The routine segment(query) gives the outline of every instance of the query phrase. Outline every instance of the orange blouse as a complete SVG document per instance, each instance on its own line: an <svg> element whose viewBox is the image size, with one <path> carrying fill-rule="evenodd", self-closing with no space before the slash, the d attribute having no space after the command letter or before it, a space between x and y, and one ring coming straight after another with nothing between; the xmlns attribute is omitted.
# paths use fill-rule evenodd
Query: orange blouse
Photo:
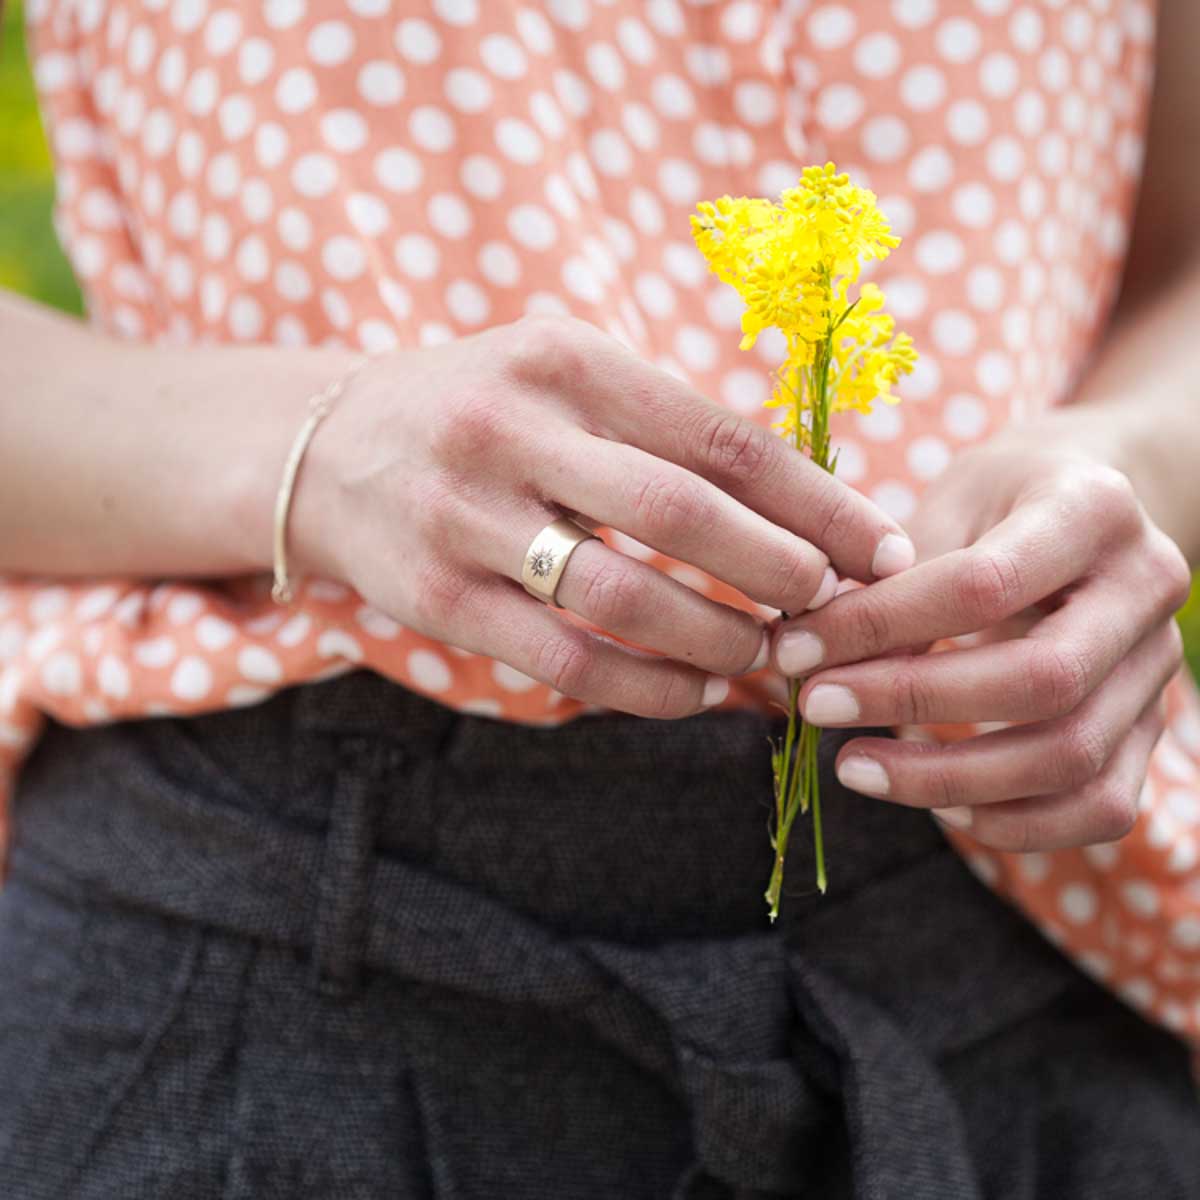
<svg viewBox="0 0 1200 1200"><path fill-rule="evenodd" d="M687 216L697 200L725 193L772 194L794 182L802 165L831 158L877 192L904 244L876 276L924 355L900 406L844 419L835 435L840 474L901 520L958 449L1070 396L1115 294L1129 229L1152 65L1154 6L1144 0L845 0L733 0L720 4L663 0L143 0L27 0L37 80L58 166L58 226L97 325L120 337L162 342L342 343L372 351L435 343L528 313L574 313L753 420L759 420L779 346L767 335L749 355L738 352L738 300L708 275L690 240ZM579 715L582 706L500 663L415 635L335 582L309 579L287 611L270 601L268 578L220 583L0 579L0 792L9 787L46 714L74 724L255 703L278 688L365 665L450 706L507 720L555 724ZM1137 827L1122 842L1054 853L1003 854L946 831L980 878L1020 907L1051 940L1141 1011L1200 1044L1200 715L1195 688L1182 676L1168 689L1169 726L1154 758ZM612 543L700 589L729 598L704 575L613 532ZM765 705L773 682L767 671L736 683L727 705Z"/></svg>

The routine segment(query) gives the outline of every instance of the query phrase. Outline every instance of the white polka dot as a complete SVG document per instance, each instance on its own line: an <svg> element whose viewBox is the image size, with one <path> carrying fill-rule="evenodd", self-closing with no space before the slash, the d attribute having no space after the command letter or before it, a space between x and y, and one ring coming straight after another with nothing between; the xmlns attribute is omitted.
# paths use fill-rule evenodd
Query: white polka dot
<svg viewBox="0 0 1200 1200"><path fill-rule="evenodd" d="M995 52L987 55L980 64L979 73L980 84L984 93L992 99L1003 100L1009 99L1016 91L1020 80L1020 70L1016 61L1011 55L1003 52Z"/></svg>
<svg viewBox="0 0 1200 1200"><path fill-rule="evenodd" d="M1003 396L1008 394L1014 386L1014 373L1012 361L1008 356L1000 352L988 352L979 359L976 370L976 376L980 386L985 393L995 396Z"/></svg>
<svg viewBox="0 0 1200 1200"><path fill-rule="evenodd" d="M729 82L731 75L731 62L729 52L724 46L709 44L693 44L686 45L684 52L685 65L689 75L699 86L711 88L723 87Z"/></svg>
<svg viewBox="0 0 1200 1200"><path fill-rule="evenodd" d="M498 33L489 35L482 40L479 49L480 56L486 68L499 78L506 80L515 80L524 76L528 68L527 55L518 42L510 36Z"/></svg>
<svg viewBox="0 0 1200 1200"><path fill-rule="evenodd" d="M1025 167L1025 152L1020 142L1015 138L1005 135L995 139L988 145L987 160L988 169L994 178L1001 182L1011 182L1017 179Z"/></svg>
<svg viewBox="0 0 1200 1200"><path fill-rule="evenodd" d="M958 236L948 231L933 231L920 238L916 245L915 256L918 265L926 272L933 275L942 275L958 270L965 259L965 249L961 240Z"/></svg>
<svg viewBox="0 0 1200 1200"><path fill-rule="evenodd" d="M433 8L437 16L443 21L448 24L460 27L470 26L478 21L479 15L479 0L433 0Z"/></svg>
<svg viewBox="0 0 1200 1200"><path fill-rule="evenodd" d="M1155 885L1144 880L1128 880L1121 886L1121 898L1127 908L1137 916L1148 919L1152 918L1158 913L1160 905L1158 890Z"/></svg>
<svg viewBox="0 0 1200 1200"><path fill-rule="evenodd" d="M398 103L405 91L405 78L400 68L392 63L384 61L372 61L363 65L357 76L357 88L360 96L369 104L379 107L390 107Z"/></svg>
<svg viewBox="0 0 1200 1200"><path fill-rule="evenodd" d="M932 324L932 332L934 343L941 352L955 356L964 356L970 354L975 348L978 337L978 331L976 323L972 317L960 310L947 309L937 313Z"/></svg>
<svg viewBox="0 0 1200 1200"><path fill-rule="evenodd" d="M516 207L510 212L507 221L509 231L515 240L529 249L536 251L544 251L553 245L558 235L557 226L552 216L544 209L536 205L524 204Z"/></svg>
<svg viewBox="0 0 1200 1200"><path fill-rule="evenodd" d="M894 480L885 480L871 490L870 497L873 502L898 521L903 522L911 516L916 506L916 497L911 487L904 483Z"/></svg>
<svg viewBox="0 0 1200 1200"><path fill-rule="evenodd" d="M131 692L131 676L127 665L122 659L107 653L99 661L97 669L97 683L102 692L116 699L125 699Z"/></svg>
<svg viewBox="0 0 1200 1200"><path fill-rule="evenodd" d="M554 34L545 18L533 9L523 8L516 14L517 32L525 43L533 52L544 55L548 54L554 49Z"/></svg>
<svg viewBox="0 0 1200 1200"><path fill-rule="evenodd" d="M563 263L561 274L563 284L572 295L587 303L598 303L604 299L604 287L592 265L584 258L576 256L568 259Z"/></svg>
<svg viewBox="0 0 1200 1200"><path fill-rule="evenodd" d="M57 651L46 659L41 669L41 680L47 691L54 695L64 696L77 694L81 690L83 677L81 663L76 655L67 651Z"/></svg>
<svg viewBox="0 0 1200 1200"><path fill-rule="evenodd" d="M251 645L240 650L237 657L237 666L240 673L246 678L257 683L266 684L274 684L282 682L284 678L284 670L278 658L264 647Z"/></svg>
<svg viewBox="0 0 1200 1200"><path fill-rule="evenodd" d="M671 202L682 205L692 205L700 195L700 178L695 168L684 159L672 158L663 160L658 169L658 185L665 197Z"/></svg>
<svg viewBox="0 0 1200 1200"><path fill-rule="evenodd" d="M894 162L907 152L910 141L910 134L907 125L899 118L893 115L881 115L870 119L864 124L861 141L864 151L871 160L881 163Z"/></svg>
<svg viewBox="0 0 1200 1200"><path fill-rule="evenodd" d="M264 123L255 132L255 152L257 160L263 168L270 169L279 166L287 155L289 142L288 136L282 127L274 123Z"/></svg>
<svg viewBox="0 0 1200 1200"><path fill-rule="evenodd" d="M441 50L441 38L433 27L427 21L417 18L408 18L400 22L395 32L395 45L400 54L411 62L422 65L431 63L437 59Z"/></svg>
<svg viewBox="0 0 1200 1200"><path fill-rule="evenodd" d="M291 177L293 185L300 194L310 198L319 198L329 194L337 184L338 176L338 169L334 161L324 154L314 153L301 156L292 167Z"/></svg>
<svg viewBox="0 0 1200 1200"><path fill-rule="evenodd" d="M712 370L718 359L718 347L715 338L705 329L696 325L683 325L674 338L674 350L683 365L691 370L698 371Z"/></svg>
<svg viewBox="0 0 1200 1200"><path fill-rule="evenodd" d="M461 163L459 174L463 186L471 195L484 200L494 200L503 192L505 182L503 172L494 160L485 155L470 155Z"/></svg>
<svg viewBox="0 0 1200 1200"><path fill-rule="evenodd" d="M284 299L292 303L302 303L312 295L312 283L307 271L302 264L292 261L284 261L277 266L274 279L276 289Z"/></svg>
<svg viewBox="0 0 1200 1200"><path fill-rule="evenodd" d="M340 281L348 281L359 277L367 266L367 251L360 240L346 235L336 235L326 241L322 249L321 261L326 271L334 278Z"/></svg>
<svg viewBox="0 0 1200 1200"><path fill-rule="evenodd" d="M735 411L747 415L757 412L769 397L769 388L765 373L747 368L738 368L726 373L722 378L720 388L722 401Z"/></svg>
<svg viewBox="0 0 1200 1200"><path fill-rule="evenodd" d="M1025 6L1013 14L1009 24L1009 35L1015 47L1025 53L1034 53L1040 48L1044 34L1044 24L1040 13L1030 6Z"/></svg>
<svg viewBox="0 0 1200 1200"><path fill-rule="evenodd" d="M1190 953L1200 951L1200 916L1188 914L1181 917L1174 921L1171 927L1170 935L1171 943L1184 951Z"/></svg>
<svg viewBox="0 0 1200 1200"><path fill-rule="evenodd" d="M510 246L502 242L492 241L481 246L477 257L477 261L481 275L489 282L499 287L513 287L519 282L521 275L520 259Z"/></svg>
<svg viewBox="0 0 1200 1200"><path fill-rule="evenodd" d="M918 65L906 72L900 83L900 94L903 101L908 107L918 112L927 112L937 107L945 98L947 91L947 84L943 72L937 67L930 65Z"/></svg>
<svg viewBox="0 0 1200 1200"><path fill-rule="evenodd" d="M660 274L646 272L638 275L634 281L634 293L638 303L648 316L657 319L665 318L673 312L675 307L675 294L670 284Z"/></svg>
<svg viewBox="0 0 1200 1200"><path fill-rule="evenodd" d="M988 265L981 265L971 269L967 276L967 295L972 306L984 311L993 311L999 307L1005 297L1005 285L1003 277L996 268Z"/></svg>
<svg viewBox="0 0 1200 1200"><path fill-rule="evenodd" d="M474 69L461 67L450 70L444 78L443 87L447 99L451 105L460 111L470 113L483 112L490 104L493 97L493 88L487 77Z"/></svg>
<svg viewBox="0 0 1200 1200"><path fill-rule="evenodd" d="M451 687L453 680L452 672L446 662L439 654L427 649L416 649L409 653L407 660L407 668L410 678L415 685L425 691L438 693L445 691Z"/></svg>
<svg viewBox="0 0 1200 1200"><path fill-rule="evenodd" d="M448 150L454 145L456 138L455 126L451 117L442 109L429 105L414 108L409 118L409 130L415 142L424 149L431 152L440 153Z"/></svg>
<svg viewBox="0 0 1200 1200"><path fill-rule="evenodd" d="M809 39L819 50L830 51L841 48L853 38L857 27L856 17L850 9L840 4L825 4L813 11L808 20L807 27Z"/></svg>
<svg viewBox="0 0 1200 1200"><path fill-rule="evenodd" d="M690 118L695 111L695 101L689 84L678 75L670 74L657 75L651 85L651 100L660 115L668 119L683 120Z"/></svg>
<svg viewBox="0 0 1200 1200"><path fill-rule="evenodd" d="M963 99L954 102L948 109L946 119L946 128L951 138L963 145L976 145L987 136L990 124L986 109L978 102L972 99Z"/></svg>
<svg viewBox="0 0 1200 1200"><path fill-rule="evenodd" d="M451 315L463 325L476 326L482 324L490 314L491 305L485 291L472 281L459 279L451 283L446 291L446 304Z"/></svg>
<svg viewBox="0 0 1200 1200"><path fill-rule="evenodd" d="M262 38L253 38L243 41L238 50L238 72L240 80L249 87L260 84L268 78L274 66L275 60L275 52L270 42Z"/></svg>
<svg viewBox="0 0 1200 1200"><path fill-rule="evenodd" d="M966 395L955 395L948 400L943 411L943 422L947 431L956 438L969 441L979 438L987 428L989 419L987 407L977 397Z"/></svg>
<svg viewBox="0 0 1200 1200"><path fill-rule="evenodd" d="M910 161L908 174L909 182L915 190L926 192L942 192L953 179L955 169L954 162L948 151L943 146L927 146L914 155Z"/></svg>
<svg viewBox="0 0 1200 1200"><path fill-rule="evenodd" d="M1073 925L1083 925L1094 919L1099 907L1099 902L1094 889L1086 884L1077 883L1064 886L1060 891L1058 897L1058 905L1061 915Z"/></svg>
<svg viewBox="0 0 1200 1200"><path fill-rule="evenodd" d="M341 658L353 662L360 662L364 656L361 644L349 634L340 629L329 629L320 634L317 641L317 652L320 657Z"/></svg>
<svg viewBox="0 0 1200 1200"><path fill-rule="evenodd" d="M866 108L866 101L861 91L851 83L836 82L829 85L823 89L817 99L816 110L817 117L823 126L835 131L841 131L847 129L860 119Z"/></svg>
<svg viewBox="0 0 1200 1200"><path fill-rule="evenodd" d="M189 702L196 702L204 699L211 689L213 681L211 668L204 660L194 656L187 656L180 660L172 674L170 684L171 691L177 698Z"/></svg>
<svg viewBox="0 0 1200 1200"><path fill-rule="evenodd" d="M331 67L339 65L347 60L354 52L355 39L350 27L342 21L323 21L313 28L308 37L307 46L309 57L320 66Z"/></svg>
<svg viewBox="0 0 1200 1200"><path fill-rule="evenodd" d="M939 54L947 61L958 64L968 62L978 55L982 39L978 26L967 18L955 17L943 22L937 29L935 41Z"/></svg>
<svg viewBox="0 0 1200 1200"><path fill-rule="evenodd" d="M242 341L253 341L260 335L263 324L263 315L261 305L254 297L247 295L240 295L231 299L229 307L229 326L235 338Z"/></svg>
<svg viewBox="0 0 1200 1200"><path fill-rule="evenodd" d="M894 19L901 25L907 28L914 29L922 27L930 23L937 14L937 0L892 0L891 6Z"/></svg>
<svg viewBox="0 0 1200 1200"><path fill-rule="evenodd" d="M162 668L170 664L175 658L177 651L174 641L166 635L133 643L133 657L142 666L152 669Z"/></svg>
<svg viewBox="0 0 1200 1200"><path fill-rule="evenodd" d="M951 198L952 211L959 222L972 229L986 228L994 220L996 208L994 196L985 184L977 182L970 182L956 189Z"/></svg>
<svg viewBox="0 0 1200 1200"><path fill-rule="evenodd" d="M588 45L584 56L589 75L597 85L609 91L617 91L624 87L626 80L625 68L619 54L612 45L602 42L593 42Z"/></svg>
<svg viewBox="0 0 1200 1200"><path fill-rule="evenodd" d="M876 79L885 78L893 74L900 64L902 53L897 39L888 32L878 31L867 35L859 42L854 51L854 65L861 74L869 78Z"/></svg>
<svg viewBox="0 0 1200 1200"><path fill-rule="evenodd" d="M365 237L377 237L385 231L390 221L389 208L379 197L366 192L356 192L348 196L345 205L348 218L356 230Z"/></svg>
<svg viewBox="0 0 1200 1200"><path fill-rule="evenodd" d="M355 110L345 108L331 110L323 115L320 122L320 131L322 137L330 148L339 153L352 153L360 149L366 144L368 136L367 124Z"/></svg>
<svg viewBox="0 0 1200 1200"><path fill-rule="evenodd" d="M495 128L495 137L496 143L502 154L511 161L524 165L531 165L541 160L543 151L541 138L529 124L516 118L506 117L497 122Z"/></svg>
<svg viewBox="0 0 1200 1200"><path fill-rule="evenodd" d="M286 208L279 214L278 227L280 238L286 246L297 252L302 252L310 246L312 238L312 224L306 213L296 208Z"/></svg>
<svg viewBox="0 0 1200 1200"><path fill-rule="evenodd" d="M399 268L412 279L429 279L436 275L440 262L440 253L434 243L428 238L419 234L409 234L398 239L394 249L395 258Z"/></svg>
<svg viewBox="0 0 1200 1200"><path fill-rule="evenodd" d="M304 68L296 67L285 72L280 78L276 86L275 95L276 102L280 109L289 114L293 115L304 111L311 107L318 94L317 84L311 72Z"/></svg>
<svg viewBox="0 0 1200 1200"><path fill-rule="evenodd" d="M375 177L379 183L390 191L408 193L416 190L422 182L424 171L419 159L408 150L400 147L392 147L379 153L373 162Z"/></svg>
<svg viewBox="0 0 1200 1200"><path fill-rule="evenodd" d="M747 124L757 126L770 124L776 119L778 112L778 95L776 89L763 81L753 80L745 80L736 85L734 91L734 108L739 118Z"/></svg>

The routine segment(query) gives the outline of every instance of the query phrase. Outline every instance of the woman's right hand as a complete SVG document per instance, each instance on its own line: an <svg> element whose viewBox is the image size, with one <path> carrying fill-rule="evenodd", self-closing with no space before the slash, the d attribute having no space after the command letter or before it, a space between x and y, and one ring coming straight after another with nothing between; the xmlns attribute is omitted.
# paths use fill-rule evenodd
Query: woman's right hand
<svg viewBox="0 0 1200 1200"><path fill-rule="evenodd" d="M360 373L312 439L297 484L288 528L296 568L346 582L375 607L416 632L496 659L583 702L649 717L684 717L719 702L728 690L727 679L766 664L766 627L759 617L709 599L649 565L590 539L575 549L558 586L557 603L601 629L655 653L647 654L570 622L525 592L519 582L525 554L540 529L564 514L616 530L731 585L761 605L794 613L831 599L838 573L863 581L895 573L913 562L912 545L897 524L864 498L760 427L714 404L585 322L533 317L459 341L375 359Z"/></svg>

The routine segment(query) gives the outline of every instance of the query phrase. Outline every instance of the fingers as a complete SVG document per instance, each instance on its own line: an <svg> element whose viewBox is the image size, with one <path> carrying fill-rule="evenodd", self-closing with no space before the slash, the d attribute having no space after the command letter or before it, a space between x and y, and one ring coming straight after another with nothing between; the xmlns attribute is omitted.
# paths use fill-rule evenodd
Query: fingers
<svg viewBox="0 0 1200 1200"><path fill-rule="evenodd" d="M489 655L572 698L614 710L651 718L682 718L720 703L729 694L728 680L666 658L654 657L572 625L508 580L494 577L461 584L458 602L449 622L448 640L466 650Z"/></svg>
<svg viewBox="0 0 1200 1200"><path fill-rule="evenodd" d="M1136 723L1104 770L1084 787L1043 797L1026 798L958 810L949 815L935 811L935 815L953 828L968 830L973 838L996 849L1016 852L1047 851L1117 840L1128 834L1137 819L1140 797L1150 757L1164 726L1159 706L1154 704Z"/></svg>
<svg viewBox="0 0 1200 1200"><path fill-rule="evenodd" d="M608 632L701 669L723 675L737 675L766 666L767 637L764 625L751 615L717 603L651 567L612 550L597 539L582 544L573 552L557 589L556 602Z"/></svg>
<svg viewBox="0 0 1200 1200"><path fill-rule="evenodd" d="M1173 633L1163 623L1171 608L1170 589L1147 579L1142 595L1134 598L1114 581L1097 579L1071 594L1062 607L1033 627L1029 635L972 648L911 657L892 656L821 671L807 681L800 695L804 718L823 727L845 725L874 726L944 722L1014 721L1048 720L1071 712L1106 679L1145 635L1146 627L1162 627L1162 636L1142 653L1157 653L1164 662L1172 656Z"/></svg>
<svg viewBox="0 0 1200 1200"><path fill-rule="evenodd" d="M1101 521L1073 524L1071 537L1060 537L1063 501L1057 496L1028 502L968 549L950 552L869 587L846 592L818 612L783 623L774 641L773 660L783 675L797 676L824 667L871 658L902 648L989 628L1068 586L1083 575L1095 559L1106 531Z"/></svg>
<svg viewBox="0 0 1200 1200"><path fill-rule="evenodd" d="M803 611L833 579L827 556L810 544L754 512L697 475L635 447L585 435L563 437L554 460L535 467L535 483L554 501L632 536L663 553L693 565L735 587L755 601L787 611Z"/></svg>
<svg viewBox="0 0 1200 1200"><path fill-rule="evenodd" d="M578 322L531 322L509 353L510 368L524 383L559 397L568 396L589 427L608 440L628 444L701 477L774 524L815 545L828 555L842 575L866 581L900 572L914 561L913 545L900 526L867 499L833 477L770 432L708 400L686 384L643 361L600 332Z"/></svg>
<svg viewBox="0 0 1200 1200"><path fill-rule="evenodd" d="M1062 718L990 732L957 743L941 745L908 740L865 738L846 743L838 757L838 778L850 789L908 805L943 809L974 808L1026 797L1068 792L1089 786L1102 772L1129 731L1179 668L1181 641L1173 621L1156 630L1083 705Z"/></svg>

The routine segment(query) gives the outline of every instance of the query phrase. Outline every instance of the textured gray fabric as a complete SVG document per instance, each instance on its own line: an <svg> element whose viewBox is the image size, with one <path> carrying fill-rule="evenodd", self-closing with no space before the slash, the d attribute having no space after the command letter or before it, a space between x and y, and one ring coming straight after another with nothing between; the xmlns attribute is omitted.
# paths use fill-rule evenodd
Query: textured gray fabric
<svg viewBox="0 0 1200 1200"><path fill-rule="evenodd" d="M726 712L662 724L606 715L543 731L453 713L364 671L287 691L252 709L83 730L52 726L20 780L11 884L0 894L0 1193L25 1200L130 1199L736 1200L772 1196L865 1200L1183 1200L1200 1196L1200 1112L1182 1043L1146 1023L1089 980L971 875L925 813L845 793L825 767L831 893L817 898L803 831L789 863L791 892L778 928L765 922L766 719Z"/></svg>

